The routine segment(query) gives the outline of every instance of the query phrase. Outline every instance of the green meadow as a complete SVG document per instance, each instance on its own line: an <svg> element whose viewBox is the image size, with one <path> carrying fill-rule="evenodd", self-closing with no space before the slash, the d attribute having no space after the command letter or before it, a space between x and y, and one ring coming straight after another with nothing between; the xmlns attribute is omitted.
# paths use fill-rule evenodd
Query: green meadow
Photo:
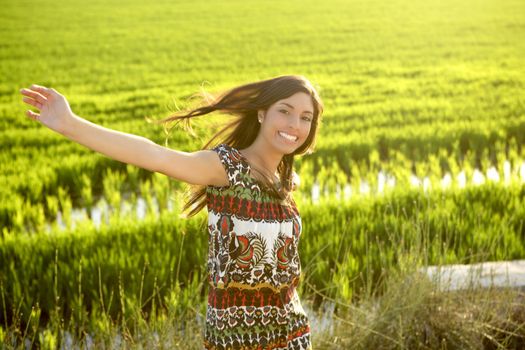
<svg viewBox="0 0 525 350"><path fill-rule="evenodd" d="M197 92L217 93L236 85L284 74L304 74L318 89L325 107L315 152L294 162L302 182L296 194L304 226L300 250L304 274L299 293L313 320L328 319L329 327L313 326L313 347L331 349L519 349L525 342L525 297L517 291L495 289L445 293L416 272L425 265L525 259L525 2L520 0L364 1L353 0L301 1L94 1L0 1L0 343L7 348L200 348L202 320L205 316L207 236L205 212L189 220L180 216L185 186L175 180L106 158L49 130L26 117L19 89L35 84L51 87L66 96L75 114L109 128L140 135L171 148L187 151L200 149L226 119L222 115L208 116L194 122L195 137L177 125L168 131L147 119L157 120L200 103ZM89 214L102 198L109 204L99 225ZM394 186L383 186L379 172L396 177ZM132 214L142 199L146 203L144 219ZM86 209L83 219L73 218L77 209ZM413 186L413 175L422 182ZM123 211L122 202L133 210ZM452 179L444 188L443 178Z"/></svg>

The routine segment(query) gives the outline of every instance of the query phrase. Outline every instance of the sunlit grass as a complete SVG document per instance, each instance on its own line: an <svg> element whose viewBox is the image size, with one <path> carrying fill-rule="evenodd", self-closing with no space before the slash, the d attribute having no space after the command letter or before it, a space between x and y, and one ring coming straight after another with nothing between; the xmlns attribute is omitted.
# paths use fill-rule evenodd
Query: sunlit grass
<svg viewBox="0 0 525 350"><path fill-rule="evenodd" d="M429 230L432 220L425 211L425 202L420 202L402 226L392 228L382 242L367 240L363 249L370 253L379 248L382 253L374 260L366 258L357 275L352 272L352 253L345 245L341 245L336 268L324 273L325 287L313 279L315 266L328 261L326 254L333 255L333 244L327 241L314 257L302 255L305 274L301 296L311 320L314 346L321 349L519 349L525 343L525 295L522 291L501 286L482 289L475 288L476 280L464 290L449 292L435 280L430 280L420 269L431 261L446 262L456 253L447 236L433 236ZM85 266L74 277L61 282L56 276L52 283L47 283L56 297L55 305L45 312L35 303L28 317L22 313L21 303L11 303L11 321L1 328L0 339L7 348L23 348L26 343L46 349L58 346L105 349L124 347L134 349L151 348L196 349L201 348L205 306L203 275L194 275L181 289L177 279L167 286L161 278L151 281L152 268L145 264L133 282L133 273L119 273L116 289L108 295L108 285L100 278L102 272L99 268L97 287L85 288L94 277ZM490 240L469 250L471 258L482 257L488 252L498 251L502 245L496 240ZM65 283L79 292L75 296L62 294L61 287ZM361 280L359 289L345 291L351 280ZM54 267L55 275L66 266L55 258ZM385 216L374 221L388 227L393 223ZM3 304L6 299L6 286L2 284L1 291ZM172 274L179 274L180 265Z"/></svg>
<svg viewBox="0 0 525 350"><path fill-rule="evenodd" d="M197 150L216 127L217 117L199 122L196 140L177 128L167 141L161 127L146 123L144 116L159 118L190 105L189 97L201 88L213 93L246 82L282 74L304 74L318 87L326 106L316 153L296 161L303 185L297 194L305 225L300 249L305 275L301 288L303 302L325 318L333 306L317 309L323 301L337 305L330 330L313 330L315 348L338 349L397 348L498 349L523 347L523 297L512 290L491 289L444 293L414 270L420 265L524 258L523 233L523 186L518 185L516 170L525 158L525 112L523 103L525 35L525 2L518 0L458 1L297 1L253 3L237 1L147 2L28 1L2 1L0 60L0 184L0 237L1 341L5 346L22 348L37 344L42 348L70 347L103 348L200 348L205 302L202 282L206 251L204 218L187 222L166 210L167 196L181 184L100 156L27 119L18 89L33 83L54 87L68 98L75 113L101 125L143 136L183 151ZM409 174L431 177L433 189L447 171L456 178L462 168L470 182L476 168L486 173L492 164L501 173L507 158L512 165L514 182L510 188L491 185L419 196L409 187ZM89 207L102 195L117 209L123 192L143 195L150 211L144 222L112 212L110 225L97 229L86 220L73 230L70 217L74 207ZM387 199L362 197L339 202L331 195L314 207L308 201L314 183L334 194L337 186L349 185L356 194L364 180L374 192L381 169L397 176L399 191ZM67 229L53 225L50 233L43 229L61 211ZM161 204L161 217L152 216L152 192ZM191 255L182 237L191 237Z"/></svg>

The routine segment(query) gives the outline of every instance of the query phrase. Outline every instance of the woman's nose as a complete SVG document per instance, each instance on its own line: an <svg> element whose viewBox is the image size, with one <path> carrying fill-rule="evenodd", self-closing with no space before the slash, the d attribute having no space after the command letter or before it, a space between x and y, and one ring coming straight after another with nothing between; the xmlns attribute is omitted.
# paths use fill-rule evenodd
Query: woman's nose
<svg viewBox="0 0 525 350"><path fill-rule="evenodd" d="M294 129L299 129L300 123L300 117L294 115L291 119L290 117L289 126Z"/></svg>

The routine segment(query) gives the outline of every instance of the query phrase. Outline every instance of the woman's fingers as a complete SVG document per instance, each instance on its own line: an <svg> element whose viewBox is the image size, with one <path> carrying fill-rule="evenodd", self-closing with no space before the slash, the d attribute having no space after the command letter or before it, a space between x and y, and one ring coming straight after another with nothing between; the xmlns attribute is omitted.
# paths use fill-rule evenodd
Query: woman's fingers
<svg viewBox="0 0 525 350"><path fill-rule="evenodd" d="M39 101L31 99L32 98L24 97L23 100L24 102L33 106L41 110L43 106Z"/></svg>
<svg viewBox="0 0 525 350"><path fill-rule="evenodd" d="M24 89L26 88L20 90L20 91L23 95L28 96L35 100L36 100L41 103L43 103L48 99L41 94L41 93L28 89Z"/></svg>
<svg viewBox="0 0 525 350"><path fill-rule="evenodd" d="M24 102L37 108L42 110L43 106L49 99L45 96L49 96L50 93L47 88L33 84L30 89L22 88L20 91L21 94L27 97L22 98Z"/></svg>
<svg viewBox="0 0 525 350"><path fill-rule="evenodd" d="M39 117L40 115L30 110L28 110L27 112L26 110L26 115L30 118L34 120L39 120Z"/></svg>
<svg viewBox="0 0 525 350"><path fill-rule="evenodd" d="M39 85L33 84L32 83L31 88L41 94L42 96L49 97L50 94L52 89L49 89L45 87Z"/></svg>

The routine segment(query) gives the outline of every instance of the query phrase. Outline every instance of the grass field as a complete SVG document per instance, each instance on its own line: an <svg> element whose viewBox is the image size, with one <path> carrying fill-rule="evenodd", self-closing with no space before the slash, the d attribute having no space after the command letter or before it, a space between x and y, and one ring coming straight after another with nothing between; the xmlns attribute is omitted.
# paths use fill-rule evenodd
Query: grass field
<svg viewBox="0 0 525 350"><path fill-rule="evenodd" d="M1 288L0 342L15 347L27 340L48 349L67 338L60 332L67 330L87 345L86 333L109 346L122 335L122 346L150 347L157 337L188 341L167 324L193 318L203 310L201 279L189 280L207 251L201 237L192 242L203 249L190 258L182 253L181 232L205 232L198 220L187 222L166 210L167 197L181 184L100 156L26 118L19 90L34 83L53 87L67 97L75 113L103 126L144 136L167 146L186 151L199 149L221 118L206 118L196 123L197 139L176 128L167 141L161 126L145 122L145 115L158 119L195 102L188 98L201 89L214 93L242 83L283 74L303 74L317 86L326 108L315 153L296 162L303 183L298 196L306 217L301 253L306 276L302 288L305 301L317 306L330 298L346 305L361 300L361 304L338 308L341 325L334 333L313 335L320 348L430 348L444 339L445 348L498 348L494 343L517 349L524 335L520 320L510 311L492 315L493 305L469 314L470 326L445 328L444 324L459 304L443 295L442 319L411 317L387 305L405 289L394 279L389 285L382 284L382 270L397 271L401 255L396 244L404 237L404 248L420 242L425 258L413 263L473 262L482 259L525 259L525 193L519 170L525 158L525 2L519 0L415 1L234 1L208 2L150 1L0 1L0 284ZM90 207L101 195L117 208L125 191L146 196L153 191L163 212L162 219L151 217L141 224L114 211L111 224L98 230L87 222L77 228L43 234L44 222L54 222L59 210L67 217L73 207ZM448 172L455 177L464 168L470 182L474 167L486 171L493 165L502 174L505 160L511 162L512 185L491 185L424 196L407 189L408 174L431 177L434 185ZM374 186L380 169L398 175L397 192L385 197L338 202L332 195L315 206L308 201L314 182L331 191L347 184L356 190L364 178ZM419 332L418 321L434 330L427 346L421 338L403 336L404 332ZM159 241L132 252L132 244L141 244L141 226ZM356 314L369 316L369 328L345 333L349 322L364 322ZM419 304L424 310L435 301L430 287L419 281L429 297ZM365 292L377 289L383 309L374 309L375 296ZM505 341L489 327L517 335ZM500 294L491 296L495 301L522 300ZM472 305L486 297L473 292ZM181 260L191 262L173 273ZM188 322L189 329L198 329L200 324ZM144 278L146 260L152 265ZM373 310L386 310L381 319ZM101 240L100 250L89 249ZM108 290L100 291L100 278ZM354 317L344 313L355 307ZM141 339L136 332L151 334ZM155 261L155 252L165 254Z"/></svg>

